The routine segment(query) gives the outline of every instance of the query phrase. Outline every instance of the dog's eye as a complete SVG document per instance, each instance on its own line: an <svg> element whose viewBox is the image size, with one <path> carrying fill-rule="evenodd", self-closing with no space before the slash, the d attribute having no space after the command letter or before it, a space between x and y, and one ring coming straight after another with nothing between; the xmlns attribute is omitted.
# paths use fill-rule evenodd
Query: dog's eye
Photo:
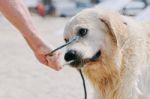
<svg viewBox="0 0 150 99"><path fill-rule="evenodd" d="M85 37L83 36L87 35L88 29L82 28L80 30L79 28L78 35L81 37Z"/></svg>
<svg viewBox="0 0 150 99"><path fill-rule="evenodd" d="M65 37L64 41L67 43L69 40L70 39L66 39Z"/></svg>

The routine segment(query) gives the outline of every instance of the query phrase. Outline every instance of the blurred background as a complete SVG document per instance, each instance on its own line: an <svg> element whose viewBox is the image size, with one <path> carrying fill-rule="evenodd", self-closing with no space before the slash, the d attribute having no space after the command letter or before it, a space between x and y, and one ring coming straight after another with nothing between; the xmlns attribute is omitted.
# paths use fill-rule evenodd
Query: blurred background
<svg viewBox="0 0 150 99"><path fill-rule="evenodd" d="M75 14L83 9L96 6L97 7L101 7L114 10L117 10L126 15L134 16L136 15L149 6L150 2L150 0L60 0L62 1L58 0L24 0L27 6L29 7L30 11L31 11L35 12L42 16L51 15L55 16L66 17L75 15Z"/></svg>
<svg viewBox="0 0 150 99"><path fill-rule="evenodd" d="M82 81L80 75L76 70L66 66L62 70L57 72L39 63L23 38L20 34L5 18L1 13L0 15L0 99L83 99L84 96L83 91ZM33 22L38 29L40 33L39 35L46 41L48 45L52 44L56 47L64 43L62 35L63 35L63 30L66 23L70 18L83 9L91 7L96 7L109 9L117 11L124 15L130 16L136 18L134 19L141 20L150 21L150 0L23 0L29 9L33 18ZM89 82L86 80L87 87L88 91L88 99L91 99L93 94L93 90Z"/></svg>

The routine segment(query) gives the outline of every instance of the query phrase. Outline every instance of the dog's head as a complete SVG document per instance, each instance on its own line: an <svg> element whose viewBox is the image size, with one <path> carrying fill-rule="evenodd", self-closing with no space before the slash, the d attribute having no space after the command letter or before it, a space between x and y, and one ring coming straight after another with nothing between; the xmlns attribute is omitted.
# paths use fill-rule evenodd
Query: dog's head
<svg viewBox="0 0 150 99"><path fill-rule="evenodd" d="M74 42L68 46L67 47L64 57L65 61L70 62L70 65L73 67L79 68L90 65L96 62L103 62L101 61L109 62L109 60L116 62L116 65L119 65L119 60L117 63L116 61L119 56L119 58L121 57L120 53L120 49L122 45L125 34L121 32L124 31L126 23L123 22L119 16L120 15L113 12L110 13L103 10L92 9L88 9L83 11L82 11L72 18L67 24L65 28L64 34L64 38L65 42L69 42L70 41L76 37L78 37L78 41ZM121 39L119 38L122 37Z"/></svg>

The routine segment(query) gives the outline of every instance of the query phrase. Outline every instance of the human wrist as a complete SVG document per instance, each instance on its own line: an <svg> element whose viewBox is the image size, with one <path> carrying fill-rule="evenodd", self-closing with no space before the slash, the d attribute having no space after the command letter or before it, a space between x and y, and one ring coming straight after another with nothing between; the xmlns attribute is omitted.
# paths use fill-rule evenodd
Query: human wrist
<svg viewBox="0 0 150 99"><path fill-rule="evenodd" d="M48 47L44 41L36 34L39 32L33 31L31 32L24 33L24 35L23 35L26 40L33 51L36 52L40 50L48 49ZM53 48L50 46L49 50L50 50Z"/></svg>

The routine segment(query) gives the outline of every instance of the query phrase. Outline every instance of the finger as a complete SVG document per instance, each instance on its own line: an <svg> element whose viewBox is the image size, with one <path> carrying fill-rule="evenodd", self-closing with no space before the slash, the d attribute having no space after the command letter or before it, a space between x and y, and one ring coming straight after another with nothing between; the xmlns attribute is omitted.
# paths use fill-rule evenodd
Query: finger
<svg viewBox="0 0 150 99"><path fill-rule="evenodd" d="M36 57L39 61L41 63L45 65L49 64L48 63L47 59L46 61L46 56L41 56L35 55Z"/></svg>
<svg viewBox="0 0 150 99"><path fill-rule="evenodd" d="M52 56L54 57L47 56L46 58L48 62L48 66L49 66L54 69L56 70L60 70L61 68L58 61L57 61L56 57Z"/></svg>
<svg viewBox="0 0 150 99"><path fill-rule="evenodd" d="M54 63L50 62L48 62L48 66L49 66L53 69L57 71L61 69L62 68L58 65Z"/></svg>
<svg viewBox="0 0 150 99"><path fill-rule="evenodd" d="M45 59L43 59L42 62L44 65L48 65L48 61Z"/></svg>

